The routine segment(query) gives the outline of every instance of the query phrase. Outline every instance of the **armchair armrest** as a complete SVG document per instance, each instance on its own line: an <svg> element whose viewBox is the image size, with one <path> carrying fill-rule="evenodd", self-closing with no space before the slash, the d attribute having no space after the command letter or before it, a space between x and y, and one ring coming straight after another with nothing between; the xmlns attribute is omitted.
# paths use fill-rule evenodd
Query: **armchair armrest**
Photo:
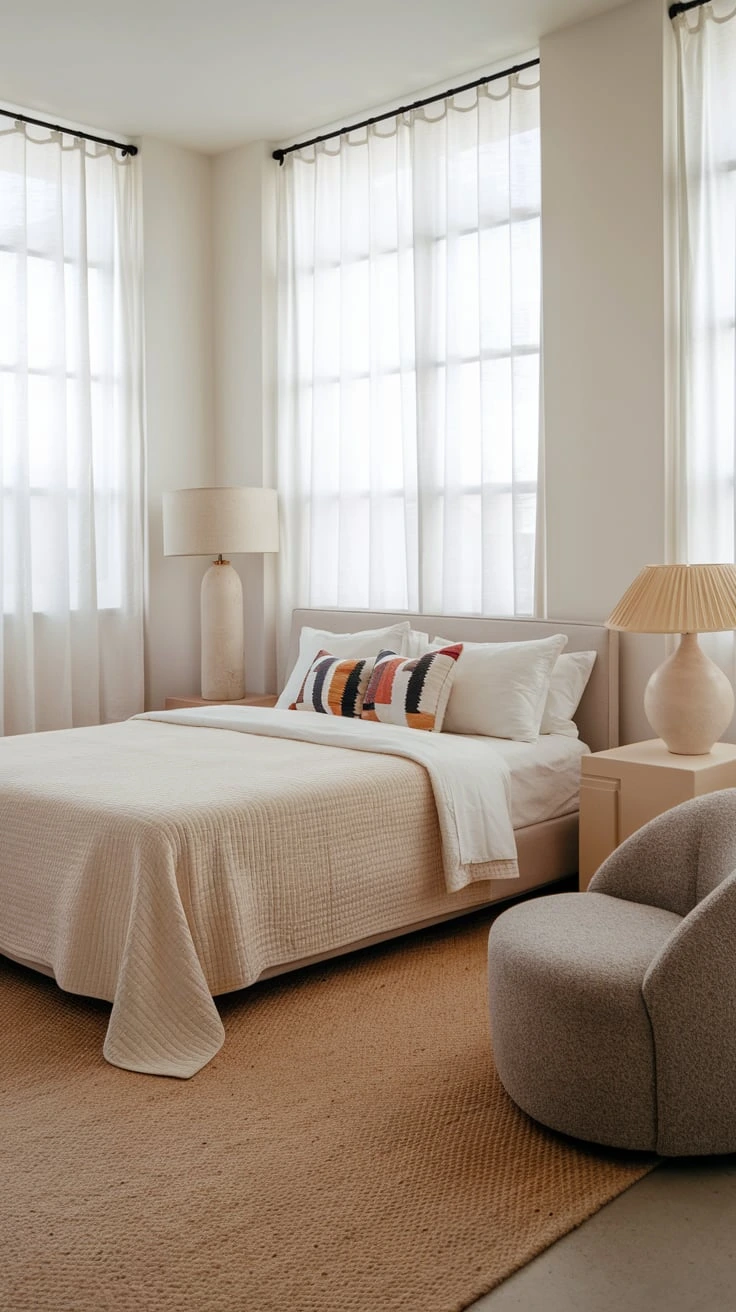
<svg viewBox="0 0 736 1312"><path fill-rule="evenodd" d="M658 1152L701 1154L733 1150L733 1126L736 1103L736 973L734 946L736 942L736 871L724 880L682 920L647 971L642 989L652 1026L656 1057Z"/></svg>

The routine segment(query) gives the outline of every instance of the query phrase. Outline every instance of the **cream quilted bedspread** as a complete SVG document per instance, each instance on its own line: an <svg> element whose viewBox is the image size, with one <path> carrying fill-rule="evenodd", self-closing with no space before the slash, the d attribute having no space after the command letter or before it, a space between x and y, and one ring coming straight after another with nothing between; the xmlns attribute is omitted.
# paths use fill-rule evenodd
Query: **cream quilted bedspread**
<svg viewBox="0 0 736 1312"><path fill-rule="evenodd" d="M0 951L50 973L68 991L109 1000L113 1005L103 1053L110 1062L134 1071L190 1077L216 1054L225 1037L212 996L252 984L268 967L322 952L382 930L375 922L376 887L400 898L400 881L438 864L440 844L436 801L443 773L398 755L288 740L257 731L258 716L299 719L290 712L242 711L251 722L250 734L172 723L175 713L106 726L10 738L0 742ZM512 877L516 865L506 845L464 878ZM442 847L447 848L448 809L458 794L450 782L442 810ZM495 796L504 788L498 777L489 791ZM507 813L496 836L511 825Z"/></svg>

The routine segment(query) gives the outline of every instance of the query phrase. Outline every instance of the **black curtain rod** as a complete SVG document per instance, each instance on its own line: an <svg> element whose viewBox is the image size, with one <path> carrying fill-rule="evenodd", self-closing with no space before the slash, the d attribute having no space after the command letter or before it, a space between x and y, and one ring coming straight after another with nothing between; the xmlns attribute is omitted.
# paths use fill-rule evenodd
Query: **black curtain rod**
<svg viewBox="0 0 736 1312"><path fill-rule="evenodd" d="M710 0L679 0L671 5L668 11L669 18L673 19L677 16L693 8L700 7L704 4L710 2Z"/></svg>
<svg viewBox="0 0 736 1312"><path fill-rule="evenodd" d="M33 118L18 112L4 109L0 109L0 115L28 124L63 133L75 137L112 147L121 151L124 156L128 155L133 156L137 155L139 149L135 145L119 142L75 129Z"/></svg>
<svg viewBox="0 0 736 1312"><path fill-rule="evenodd" d="M292 145L272 152L272 158L282 166L286 155L307 147L392 118L461 93L539 65L539 57L475 80L462 85L397 108L387 112Z"/></svg>

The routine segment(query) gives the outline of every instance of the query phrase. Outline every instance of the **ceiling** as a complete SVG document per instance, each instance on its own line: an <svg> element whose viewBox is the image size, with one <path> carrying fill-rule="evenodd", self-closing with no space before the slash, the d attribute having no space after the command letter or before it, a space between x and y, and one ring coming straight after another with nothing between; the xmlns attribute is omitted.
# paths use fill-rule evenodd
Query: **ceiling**
<svg viewBox="0 0 736 1312"><path fill-rule="evenodd" d="M614 8L626 0L407 0L373 0L370 5L353 0L128 0L25 0L4 9L0 45L0 103L107 132L134 136L150 134L205 152L214 152L261 138L278 144L386 105L529 50L544 35L571 22Z"/></svg>

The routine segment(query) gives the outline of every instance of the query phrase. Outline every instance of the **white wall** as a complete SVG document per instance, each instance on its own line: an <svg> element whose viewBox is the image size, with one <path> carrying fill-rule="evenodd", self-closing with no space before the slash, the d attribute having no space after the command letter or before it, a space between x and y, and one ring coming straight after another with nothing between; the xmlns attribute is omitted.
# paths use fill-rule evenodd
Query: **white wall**
<svg viewBox="0 0 736 1312"><path fill-rule="evenodd" d="M162 557L161 494L166 489L212 484L215 474L213 399L211 164L209 157L151 138L143 138L141 153L143 187L148 541L148 593L146 627L146 706L159 709L166 695L200 692L199 588L206 561L200 558Z"/></svg>
<svg viewBox="0 0 736 1312"><path fill-rule="evenodd" d="M551 618L603 620L643 565L666 559L665 507L666 371L665 344L665 143L663 99L668 49L664 9L651 0L635 2L559 31L541 41L541 64L544 365L548 571L547 602ZM622 742L653 736L641 708L646 678L663 656L663 639L626 635L622 647Z"/></svg>
<svg viewBox="0 0 736 1312"><path fill-rule="evenodd" d="M213 160L214 308L214 407L217 441L216 478L223 485L275 486L274 389L275 247L276 242L275 165L268 146L260 142L220 154ZM250 692L271 691L276 687L274 622L275 557L239 556L232 559L242 578L244 591L246 686Z"/></svg>

